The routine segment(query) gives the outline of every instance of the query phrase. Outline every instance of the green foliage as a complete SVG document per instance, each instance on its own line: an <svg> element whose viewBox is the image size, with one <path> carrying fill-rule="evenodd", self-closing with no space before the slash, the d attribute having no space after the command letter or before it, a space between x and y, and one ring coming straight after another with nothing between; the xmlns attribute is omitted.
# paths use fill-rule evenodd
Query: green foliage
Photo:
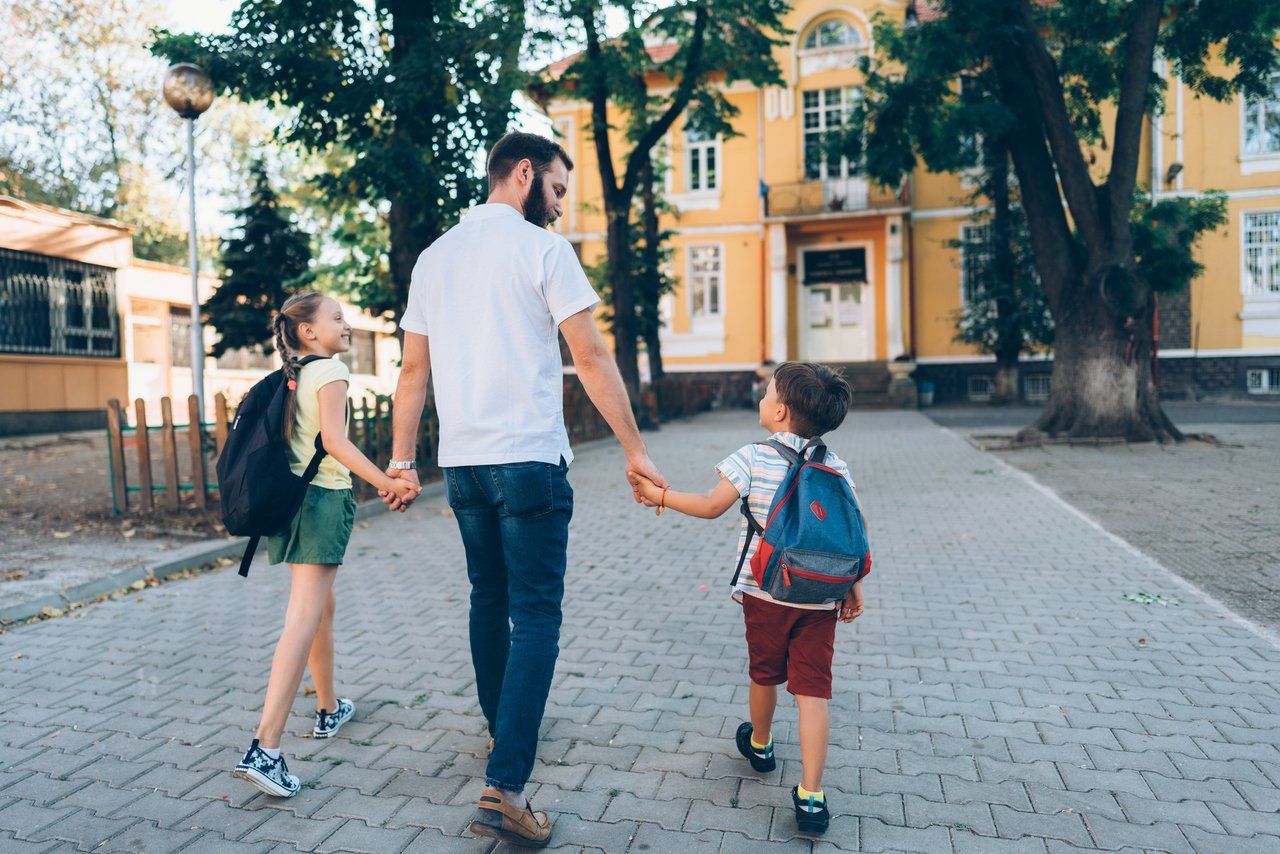
<svg viewBox="0 0 1280 854"><path fill-rule="evenodd" d="M270 106L282 119L275 139L323 160L325 169L311 178L324 201L343 221L338 237L352 250L353 276L344 289L374 310L401 311L407 297L409 273L418 254L485 192L480 165L484 152L505 131L512 112L512 94L524 78L517 65L525 27L523 1L441 0L420 3L362 2L358 0L245 0L233 14L229 33L208 34L158 33L152 50L172 61L193 61L206 68L222 92ZM371 210L383 215L391 251L383 259L369 260L377 245L361 241L377 231L351 225L352 218L368 216ZM386 278L372 274L379 268L390 271ZM350 272L338 266L329 273Z"/></svg>
<svg viewBox="0 0 1280 854"><path fill-rule="evenodd" d="M236 213L240 221L239 233L223 241L221 255L221 284L202 307L203 319L215 327L220 336L211 350L216 358L229 350L260 345L268 352L272 351L271 315L290 294L306 288L312 278L310 267L311 256L309 238L296 227L271 186L265 170L260 162L251 171L254 184L250 202Z"/></svg>
<svg viewBox="0 0 1280 854"><path fill-rule="evenodd" d="M1214 192L1199 198L1185 197L1163 200L1151 205L1148 197L1138 197L1131 221L1139 274L1154 291L1162 293L1175 292L1186 288L1205 269L1193 256L1193 248L1200 236L1227 223L1227 200L1225 194Z"/></svg>
<svg viewBox="0 0 1280 854"><path fill-rule="evenodd" d="M892 185L913 171L918 156L932 171L949 172L972 166L955 143L977 127L1012 126L1016 121L1005 100L971 102L962 97L957 79L989 68L992 57L1009 49L1011 36L1018 25L1012 13L1024 0L940 0L941 16L907 29L896 19L881 15L876 18L876 57L863 61L867 76L859 124L866 134L866 164L871 177ZM1224 101L1238 93L1263 95L1270 74L1277 69L1276 37L1280 32L1280 5L1270 0L1212 3L1195 0L1168 0L1158 38L1159 53L1193 93ZM1028 6L1057 69L1063 98L1078 140L1086 145L1102 142L1104 110L1119 98L1126 47L1136 5L1132 0L1066 0ZM1148 107L1159 104L1164 83L1152 73L1146 83L1145 101ZM852 133L846 141L856 147L859 140ZM1227 70L1222 72L1215 61L1226 60Z"/></svg>

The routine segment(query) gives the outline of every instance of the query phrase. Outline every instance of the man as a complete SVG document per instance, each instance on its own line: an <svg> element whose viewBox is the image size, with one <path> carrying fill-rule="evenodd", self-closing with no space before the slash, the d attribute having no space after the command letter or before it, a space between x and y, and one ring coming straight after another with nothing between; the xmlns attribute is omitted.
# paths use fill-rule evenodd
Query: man
<svg viewBox="0 0 1280 854"><path fill-rule="evenodd" d="M617 437L627 455L627 469L665 483L648 456L619 373L592 316L599 303L569 242L546 228L560 216L572 162L560 144L533 134L511 132L496 143L488 159L489 198L422 253L413 272L407 309L400 324L405 334L402 368L395 396L391 475L418 480L412 462L428 378L434 370L435 400L440 422L439 463L445 471L448 498L463 538L471 584L470 641L480 705L492 736L486 779L471 832L520 844L542 846L548 843L552 827L545 813L533 812L522 792L534 765L538 734L557 656L572 494L566 475L572 456L563 419L563 372L556 330L565 337L584 388ZM383 496L393 509L405 508L391 496Z"/></svg>

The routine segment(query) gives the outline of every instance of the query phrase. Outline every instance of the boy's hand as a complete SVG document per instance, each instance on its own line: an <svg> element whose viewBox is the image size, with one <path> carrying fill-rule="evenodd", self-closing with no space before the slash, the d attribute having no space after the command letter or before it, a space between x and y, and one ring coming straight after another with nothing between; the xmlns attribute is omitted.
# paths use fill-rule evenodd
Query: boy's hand
<svg viewBox="0 0 1280 854"><path fill-rule="evenodd" d="M861 580L854 585L841 603L838 616L840 622L850 623L864 612L864 605L861 587Z"/></svg>
<svg viewBox="0 0 1280 854"><path fill-rule="evenodd" d="M633 489L646 507L655 507L660 503L664 489L649 478L636 472L632 472L630 476Z"/></svg>

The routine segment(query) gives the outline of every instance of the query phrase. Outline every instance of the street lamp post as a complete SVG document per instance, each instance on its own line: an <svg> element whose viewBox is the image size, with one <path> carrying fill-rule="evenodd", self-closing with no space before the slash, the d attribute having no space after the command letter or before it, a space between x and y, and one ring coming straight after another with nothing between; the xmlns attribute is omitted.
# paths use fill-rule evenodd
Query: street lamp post
<svg viewBox="0 0 1280 854"><path fill-rule="evenodd" d="M163 94L167 103L186 123L187 149L186 153L187 185L189 200L189 263L191 274L191 361L193 390L197 397L199 418L203 424L205 409L203 376L204 352L200 311L196 217L194 134L195 121L212 103L215 92L208 74L196 65L181 62L169 68L163 83Z"/></svg>

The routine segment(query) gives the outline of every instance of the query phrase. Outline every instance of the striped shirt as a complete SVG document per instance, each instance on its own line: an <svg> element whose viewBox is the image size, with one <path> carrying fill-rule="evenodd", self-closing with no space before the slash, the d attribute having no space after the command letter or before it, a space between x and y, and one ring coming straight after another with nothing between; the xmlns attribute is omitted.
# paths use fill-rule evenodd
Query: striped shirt
<svg viewBox="0 0 1280 854"><path fill-rule="evenodd" d="M736 488L740 496L747 498L749 508L759 524L764 524L776 493L791 466L775 448L757 444L750 444L736 451L717 465L716 470ZM760 537L756 536L752 542L733 594L734 598L740 600L742 595L752 595L776 602L770 595L760 589L750 569L750 561L759 547ZM780 432L768 437L798 451L809 441L793 433ZM847 465L828 448L824 463L839 473L854 487ZM743 517L735 556L740 555L748 533L747 521ZM802 605L778 602L796 608L824 610L835 609L839 603L823 605Z"/></svg>

